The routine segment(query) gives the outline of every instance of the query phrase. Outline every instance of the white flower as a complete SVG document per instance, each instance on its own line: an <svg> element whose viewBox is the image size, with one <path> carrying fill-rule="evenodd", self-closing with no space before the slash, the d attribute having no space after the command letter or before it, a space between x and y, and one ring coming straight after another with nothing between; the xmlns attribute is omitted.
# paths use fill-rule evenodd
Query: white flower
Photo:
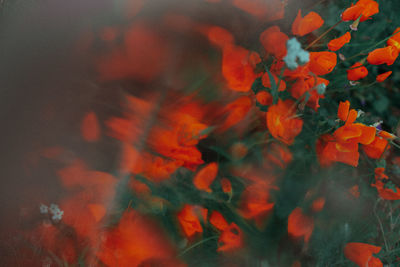
<svg viewBox="0 0 400 267"><path fill-rule="evenodd" d="M61 220L64 213L64 211L58 210L57 211L53 213L52 220L57 221Z"/></svg>
<svg viewBox="0 0 400 267"><path fill-rule="evenodd" d="M325 93L326 89L326 85L323 83L322 83L318 85L317 86L316 88L319 95L323 95Z"/></svg>
<svg viewBox="0 0 400 267"><path fill-rule="evenodd" d="M358 118L364 114L365 114L365 112L359 109L358 111L357 109L357 118Z"/></svg>
<svg viewBox="0 0 400 267"><path fill-rule="evenodd" d="M39 208L40 209L40 213L43 214L47 214L49 210L49 209L46 205L42 204L41 204Z"/></svg>
<svg viewBox="0 0 400 267"><path fill-rule="evenodd" d="M54 213L60 210L58 205L56 204L51 204L49 209L51 213Z"/></svg>
<svg viewBox="0 0 400 267"><path fill-rule="evenodd" d="M306 51L301 48L301 44L298 42L296 38L292 38L287 41L287 54L283 59L289 69L295 69L300 65L298 64L303 65L309 62L309 52Z"/></svg>

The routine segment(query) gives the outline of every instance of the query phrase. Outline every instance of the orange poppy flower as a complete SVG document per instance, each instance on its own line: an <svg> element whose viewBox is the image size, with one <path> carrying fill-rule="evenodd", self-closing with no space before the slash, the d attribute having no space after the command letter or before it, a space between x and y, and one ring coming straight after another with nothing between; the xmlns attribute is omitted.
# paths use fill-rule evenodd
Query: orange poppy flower
<svg viewBox="0 0 400 267"><path fill-rule="evenodd" d="M340 101L337 115L340 120L345 121L347 120L349 113L350 107L350 103L347 99L345 102Z"/></svg>
<svg viewBox="0 0 400 267"><path fill-rule="evenodd" d="M259 221L273 209L274 203L270 203L270 195L269 191L272 186L261 182L257 182L248 186L243 192L241 197L241 201L240 208L242 216L247 219L256 219L256 221Z"/></svg>
<svg viewBox="0 0 400 267"><path fill-rule="evenodd" d="M281 79L280 82L279 81L279 79L276 75L271 73L274 79L276 86L278 85L278 81L279 83L279 86L278 91L284 91L286 89L286 85L285 81ZM271 88L271 83L270 78L268 73L267 72L263 74L262 78L262 82L263 86L267 88Z"/></svg>
<svg viewBox="0 0 400 267"><path fill-rule="evenodd" d="M217 251L231 251L236 250L242 247L243 245L243 234L241 230L235 223L231 223L228 228L224 229L220 236L219 240L218 241L219 245L220 245Z"/></svg>
<svg viewBox="0 0 400 267"><path fill-rule="evenodd" d="M308 65L310 70L311 71L317 75L324 75L329 73L333 70L337 63L337 57L336 53L325 51L321 52L310 52L310 60Z"/></svg>
<svg viewBox="0 0 400 267"><path fill-rule="evenodd" d="M364 66L359 62L358 62L353 65L352 65L350 69L347 70L347 76L348 80L352 81L356 81L361 79L367 76L368 75L368 71L366 67Z"/></svg>
<svg viewBox="0 0 400 267"><path fill-rule="evenodd" d="M242 92L246 92L250 90L254 80L259 76L254 73L254 63L257 63L261 61L258 54L252 53L243 47L231 45L227 45L223 47L222 69L222 73L227 82L230 89L236 91ZM251 59L251 55L253 55L254 59Z"/></svg>
<svg viewBox="0 0 400 267"><path fill-rule="evenodd" d="M199 216L202 216L202 220L206 221L207 217L207 209L197 206L196 206L185 204L181 211L177 214L177 217L180 224L184 232L187 237L190 237L197 233L202 233L203 231L199 218Z"/></svg>
<svg viewBox="0 0 400 267"><path fill-rule="evenodd" d="M374 141L367 145L363 145L364 152L366 153L368 157L375 159L379 159L380 158L387 147L388 146L388 142L386 139L379 136L376 136L374 140Z"/></svg>
<svg viewBox="0 0 400 267"><path fill-rule="evenodd" d="M328 166L334 162L341 162L356 167L359 159L358 144L369 145L375 140L376 127L370 127L360 123L354 123L357 117L357 112L353 109L349 110L350 104L348 101L339 103L338 116L341 120L345 121L345 125L337 129L332 136L328 135L321 136L321 137L317 142L317 153L321 165Z"/></svg>
<svg viewBox="0 0 400 267"><path fill-rule="evenodd" d="M303 126L303 120L295 117L295 110L294 102L290 99L283 101L279 99L278 103L272 106L268 109L267 116L267 123L268 129L272 135L272 136L288 145L293 144L295 137L300 133Z"/></svg>
<svg viewBox="0 0 400 267"><path fill-rule="evenodd" d="M387 71L387 72L377 75L376 80L378 82L382 82L386 80L392 73L392 71Z"/></svg>
<svg viewBox="0 0 400 267"><path fill-rule="evenodd" d="M230 180L226 178L222 178L220 182L221 183L222 191L225 193L232 193L232 186Z"/></svg>
<svg viewBox="0 0 400 267"><path fill-rule="evenodd" d="M337 38L330 41L327 46L328 46L329 50L334 51L336 51L343 47L346 43L349 43L351 39L351 35L350 32L346 32L345 34L340 37Z"/></svg>
<svg viewBox="0 0 400 267"><path fill-rule="evenodd" d="M378 65L383 64L392 65L397 58L399 53L397 49L392 46L388 46L383 48L378 48L369 53L367 59L368 62L373 65Z"/></svg>
<svg viewBox="0 0 400 267"><path fill-rule="evenodd" d="M324 98L324 95L318 93L317 86L324 84L326 87L329 83L330 82L327 80L322 78L309 75L303 78L300 78L291 86L290 91L291 95L295 98L298 99L303 98L305 97L305 93L307 92L311 95L310 96L307 102L307 105L315 110L318 110L319 106L319 100L320 98Z"/></svg>
<svg viewBox="0 0 400 267"><path fill-rule="evenodd" d="M387 44L388 46L392 46L395 47L400 53L400 27L396 28L392 35L394 35L388 39Z"/></svg>
<svg viewBox="0 0 400 267"><path fill-rule="evenodd" d="M233 126L238 123L246 117L252 106L252 102L250 97L246 96L242 96L237 99L231 103L227 105L224 109L224 112L228 114L225 120L221 126L221 130L225 130Z"/></svg>
<svg viewBox="0 0 400 267"><path fill-rule="evenodd" d="M387 200L399 200L400 198L400 189L396 185L395 187L395 191L394 189L385 187L385 182L390 178L384 173L385 169L383 168L376 168L375 171L375 184L370 185L376 188L380 197Z"/></svg>
<svg viewBox="0 0 400 267"><path fill-rule="evenodd" d="M288 233L292 236L296 238L300 238L303 237L305 242L308 242L310 238L314 228L314 222L313 218L308 216L304 214L301 208L297 207L291 213L288 218Z"/></svg>
<svg viewBox="0 0 400 267"><path fill-rule="evenodd" d="M221 231L222 231L226 230L229 226L228 222L225 219L221 213L217 211L213 211L210 216L209 221L214 227Z"/></svg>
<svg viewBox="0 0 400 267"><path fill-rule="evenodd" d="M260 91L256 94L256 98L257 102L261 104L262 105L271 105L273 101L272 96L269 92L265 91Z"/></svg>
<svg viewBox="0 0 400 267"><path fill-rule="evenodd" d="M294 35L303 36L319 28L323 25L324 21L320 16L320 15L315 12L311 12L309 13L303 18L301 14L301 10L299 10L297 15L292 25L292 32Z"/></svg>
<svg viewBox="0 0 400 267"><path fill-rule="evenodd" d="M94 142L99 140L100 136L100 128L98 120L96 114L93 112L87 112L82 121L81 128L81 132L84 139L85 140L89 142Z"/></svg>
<svg viewBox="0 0 400 267"><path fill-rule="evenodd" d="M218 164L214 162L210 163L201 169L195 176L193 180L193 182L196 188L200 190L203 190L207 192L212 192L210 186L216 177L218 172Z"/></svg>
<svg viewBox="0 0 400 267"><path fill-rule="evenodd" d="M302 119L296 117L295 110L295 106L293 101L288 99L288 100L283 101L279 99L277 104L269 107L266 118L267 118L267 125L268 129L273 137L289 145L293 144L295 137L300 133L302 129L303 123Z"/></svg>
<svg viewBox="0 0 400 267"><path fill-rule="evenodd" d="M260 37L260 41L264 48L266 52L271 54L276 57L276 58L281 59L287 54L286 43L289 38L288 37L285 33L281 32L279 27L277 26L272 26L267 29L261 33Z"/></svg>
<svg viewBox="0 0 400 267"><path fill-rule="evenodd" d="M377 2L372 0L359 0L355 5L353 4L343 12L341 16L343 21L354 21L358 19L361 15L360 22L362 22L368 19L373 15L379 13L379 6Z"/></svg>
<svg viewBox="0 0 400 267"><path fill-rule="evenodd" d="M379 247L368 244L362 243L353 242L351 243L347 243L345 247L344 248L344 253L345 257L356 264L360 267L383 267L383 266L382 262L377 258L372 256L374 255L372 254L376 254L380 252L381 248Z"/></svg>

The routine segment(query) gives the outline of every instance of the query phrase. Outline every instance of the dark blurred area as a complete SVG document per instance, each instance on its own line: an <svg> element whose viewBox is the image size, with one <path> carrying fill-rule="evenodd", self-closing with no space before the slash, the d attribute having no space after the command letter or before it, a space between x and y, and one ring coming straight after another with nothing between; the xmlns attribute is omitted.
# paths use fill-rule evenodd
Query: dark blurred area
<svg viewBox="0 0 400 267"><path fill-rule="evenodd" d="M119 146L113 138L105 137L96 145L85 143L80 134L81 119L87 111L94 110L99 114L100 121L121 113L120 104L125 92L147 100L149 95L160 95L164 92L182 92L195 82L194 73L211 83L222 84L220 66L214 63L220 56L203 31L214 24L224 28L233 34L236 43L255 51L260 51L259 34L272 23L283 0L233 0L192 0L188 1L172 0L165 1L159 0L72 0L68 1L56 0L1 0L0 5L0 71L1 91L0 103L1 147L0 168L1 181L0 188L0 235L1 245L0 266L15 266L12 260L6 261L10 254L19 253L10 240L15 241L14 233L29 225L31 216L42 201L56 202L63 190L55 176L56 166L39 155L45 147L64 147L71 153L63 159L67 163L77 156L90 163L91 168L111 173L115 171ZM300 1L293 0L285 2L285 14L287 25L279 25L287 31L299 8L309 8L319 1Z"/></svg>

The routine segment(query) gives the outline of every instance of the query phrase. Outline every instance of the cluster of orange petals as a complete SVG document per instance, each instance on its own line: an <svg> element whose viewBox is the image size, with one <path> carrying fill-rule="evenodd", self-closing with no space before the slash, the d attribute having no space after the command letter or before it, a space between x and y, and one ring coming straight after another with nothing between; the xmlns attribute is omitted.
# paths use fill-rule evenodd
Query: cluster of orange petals
<svg viewBox="0 0 400 267"><path fill-rule="evenodd" d="M266 118L267 118L267 125L268 129L273 137L283 142L288 145L293 144L295 137L300 133L302 129L303 123L302 119L296 117L295 108L296 108L295 103L291 100L284 100L286 101L279 100L277 104L269 107Z"/></svg>
<svg viewBox="0 0 400 267"><path fill-rule="evenodd" d="M375 139L376 128L359 123L355 123L357 116L357 111L353 109L350 110L350 105L349 101L344 102L340 102L338 113L338 118L346 123L337 129L332 135L323 135L317 142L317 152L321 164L326 166L330 165L334 162L341 162L356 167L358 164L359 157L358 144L367 145L371 144Z"/></svg>
<svg viewBox="0 0 400 267"><path fill-rule="evenodd" d="M381 247L376 246L364 243L361 243L353 242L351 243L347 243L345 247L344 248L344 253L345 257L356 264L360 267L383 267L383 263L377 258L372 255L380 252L381 248Z"/></svg>
<svg viewBox="0 0 400 267"><path fill-rule="evenodd" d="M243 243L243 236L241 229L233 222L229 224L223 216L222 214L214 210L209 217L208 222L221 232L218 242L220 246L219 245L218 251L229 251L238 249L242 247ZM185 204L181 211L177 215L178 220L181 226L186 237L191 238L197 233L202 233L203 231L202 223L207 222L207 218L208 210L199 206Z"/></svg>
<svg viewBox="0 0 400 267"><path fill-rule="evenodd" d="M368 19L373 15L379 13L379 5L376 1L372 0L360 0L355 4L353 4L343 12L341 16L343 21L353 21L357 20L360 16L360 22L362 22Z"/></svg>
<svg viewBox="0 0 400 267"><path fill-rule="evenodd" d="M385 183L389 181L389 177L384 173L385 169L381 167L375 169L375 184L371 185L376 188L380 197L387 200L399 200L400 198L400 189L396 185L395 190L391 188L387 188L385 187Z"/></svg>

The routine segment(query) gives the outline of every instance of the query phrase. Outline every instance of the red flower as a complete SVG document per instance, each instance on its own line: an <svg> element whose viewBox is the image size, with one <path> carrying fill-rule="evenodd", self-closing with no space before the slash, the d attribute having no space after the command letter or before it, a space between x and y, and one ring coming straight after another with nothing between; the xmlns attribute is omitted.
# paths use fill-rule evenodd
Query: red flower
<svg viewBox="0 0 400 267"><path fill-rule="evenodd" d="M362 243L352 242L354 243L347 243L345 247L344 248L344 253L345 257L356 264L360 267L383 267L383 266L382 262L377 258L372 256L374 255L372 254L376 254L380 252L381 248L379 247L368 244Z"/></svg>
<svg viewBox="0 0 400 267"><path fill-rule="evenodd" d="M375 184L371 185L376 188L380 197L387 200L399 200L400 198L400 188L396 187L395 186L395 191L391 188L386 187L385 184L389 179L389 177L384 173L385 169L383 168L376 168L375 171Z"/></svg>
<svg viewBox="0 0 400 267"><path fill-rule="evenodd" d="M275 84L277 86L278 86L278 81L279 83L279 86L278 91L284 91L286 89L286 85L285 81L281 79L280 82L279 81L279 79L277 76L271 73L273 78L274 78ZM267 88L271 88L271 83L270 78L268 73L267 72L263 74L262 78L262 82L263 86Z"/></svg>
<svg viewBox="0 0 400 267"><path fill-rule="evenodd" d="M218 241L220 245L220 247L216 250L221 251L229 251L236 250L242 247L243 245L243 235L241 230L235 223L231 223L228 228L227 228L222 232Z"/></svg>
<svg viewBox="0 0 400 267"><path fill-rule="evenodd" d="M269 92L265 91L260 91L256 94L256 98L257 102L261 104L262 105L271 105L273 101L272 96Z"/></svg>
<svg viewBox="0 0 400 267"><path fill-rule="evenodd" d="M307 14L303 19L301 15L301 10L299 10L296 18L292 25L292 32L294 35L303 36L319 28L323 25L324 21L316 12L311 12Z"/></svg>
<svg viewBox="0 0 400 267"><path fill-rule="evenodd" d="M393 36L388 39L387 44L388 46L392 46L395 47L400 53L400 27L398 27L392 34Z"/></svg>

